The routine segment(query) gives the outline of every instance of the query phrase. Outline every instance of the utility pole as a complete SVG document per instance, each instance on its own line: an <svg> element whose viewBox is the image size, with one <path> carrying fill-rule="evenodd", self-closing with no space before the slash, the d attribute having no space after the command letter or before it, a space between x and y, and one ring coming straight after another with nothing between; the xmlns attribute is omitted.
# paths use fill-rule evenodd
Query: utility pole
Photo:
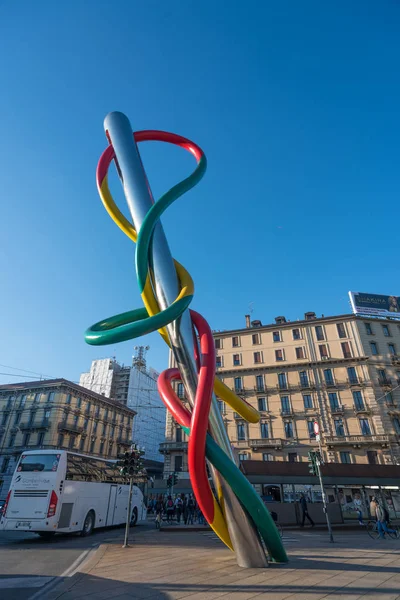
<svg viewBox="0 0 400 600"><path fill-rule="evenodd" d="M314 421L314 431L316 439L319 445L319 451L311 451L308 453L310 468L310 473L318 476L320 484L323 503L323 511L325 515L328 529L329 533L330 542L333 543L334 541L331 525L327 508L326 494L324 488L322 475L320 466L324 464L322 450L321 441L318 422Z"/></svg>

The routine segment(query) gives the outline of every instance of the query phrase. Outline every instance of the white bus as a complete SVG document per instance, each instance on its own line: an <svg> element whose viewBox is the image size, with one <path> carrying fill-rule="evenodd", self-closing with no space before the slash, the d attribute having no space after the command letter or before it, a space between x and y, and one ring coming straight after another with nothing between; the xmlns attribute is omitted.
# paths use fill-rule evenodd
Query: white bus
<svg viewBox="0 0 400 600"><path fill-rule="evenodd" d="M122 524L126 522L128 503L129 487L113 461L103 460L64 450L45 450L41 451L27 451L22 454L16 468L0 520L0 529L6 530L35 532L44 537L50 537L56 533L81 532L82 535L88 535L96 528ZM131 525L146 519L146 508L143 501L143 493L134 485L132 500Z"/></svg>

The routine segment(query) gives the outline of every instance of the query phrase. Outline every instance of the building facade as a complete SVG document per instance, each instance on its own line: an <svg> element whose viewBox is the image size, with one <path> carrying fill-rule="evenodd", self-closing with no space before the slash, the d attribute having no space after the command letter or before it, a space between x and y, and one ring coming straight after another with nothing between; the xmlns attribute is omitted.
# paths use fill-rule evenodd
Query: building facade
<svg viewBox="0 0 400 600"><path fill-rule="evenodd" d="M246 328L214 333L217 358L217 376L260 412L261 420L259 424L248 424L221 401L217 400L230 440L240 460L307 462L309 450L318 448L313 423L318 421L325 460L330 463L357 464L400 464L400 322L393 320L363 318L352 314L317 318L315 313L306 313L303 320L290 322L283 317L277 317L274 324L264 325L246 316ZM174 471L182 471L182 478L187 476L187 440L185 434L168 413L166 423L166 440L159 450L165 454L165 474ZM185 398L184 385L177 383L178 396Z"/></svg>
<svg viewBox="0 0 400 600"><path fill-rule="evenodd" d="M132 438L134 442L145 449L145 459L152 461L162 462L162 456L159 451L160 443L164 442L166 410L157 390L157 383L158 373L152 368L147 369L145 356L147 347L138 346L131 367L121 365L114 359L99 359L92 362L89 372L80 374L80 385L94 391L100 390L100 394L104 393L135 411L136 415L133 425Z"/></svg>
<svg viewBox="0 0 400 600"><path fill-rule="evenodd" d="M59 448L71 450L104 458L115 459L119 453L129 449L132 442L132 429L135 412L124 405L64 379L37 381L5 385L0 385L0 499L6 496L18 458L24 450Z"/></svg>

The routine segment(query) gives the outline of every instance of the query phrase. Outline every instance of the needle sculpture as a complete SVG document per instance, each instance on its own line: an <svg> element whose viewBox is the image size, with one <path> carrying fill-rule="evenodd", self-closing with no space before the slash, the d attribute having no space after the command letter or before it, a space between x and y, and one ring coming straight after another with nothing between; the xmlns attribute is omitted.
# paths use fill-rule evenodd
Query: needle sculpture
<svg viewBox="0 0 400 600"><path fill-rule="evenodd" d="M194 283L188 271L176 260L172 261L159 219L169 206L198 183L205 173L207 162L204 153L196 143L176 134L153 130L132 132L128 119L120 113L111 113L106 117L105 128L109 144L99 160L97 171L97 186L102 201L108 213L121 230L136 244L136 275L144 306L100 321L88 329L85 335L86 342L93 345L112 344L132 339L158 330L163 339L173 350L179 369L169 368L161 374L158 380L159 393L167 407L188 436L188 466L194 494L208 523L225 544L236 553L239 566L266 566L266 561L258 533L262 537L272 560L286 563L287 557L280 536L268 510L252 486L236 465L225 431L213 409L213 393L247 421L257 423L260 417L257 411L216 377L216 363L214 339L208 323L200 314L189 308L194 296ZM190 152L198 164L192 174L172 188L154 203L137 147L137 142L158 141L176 145ZM108 170L113 160L121 179L132 217L131 223L118 208L110 192L107 179ZM178 379L183 381L192 406L189 411L176 394L172 382ZM206 459L211 467L216 494L211 490L206 467ZM183 331L185 327L189 334L184 338Z"/></svg>

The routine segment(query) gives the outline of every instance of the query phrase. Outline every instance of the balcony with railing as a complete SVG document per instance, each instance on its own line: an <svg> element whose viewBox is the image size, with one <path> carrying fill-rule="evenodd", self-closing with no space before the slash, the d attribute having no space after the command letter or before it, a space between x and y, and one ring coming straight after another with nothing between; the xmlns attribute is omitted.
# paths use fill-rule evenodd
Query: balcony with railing
<svg viewBox="0 0 400 600"><path fill-rule="evenodd" d="M30 422L31 421L20 423L19 427L21 431L32 431L40 429L49 429L51 426L51 422L47 419L42 419L41 421L37 422L34 421Z"/></svg>
<svg viewBox="0 0 400 600"><path fill-rule="evenodd" d="M392 381L390 378L386 377L379 377L378 380L379 385L384 388L391 388L392 386Z"/></svg>
<svg viewBox="0 0 400 600"><path fill-rule="evenodd" d="M293 416L293 411L292 407L286 407L280 409L280 415L283 417Z"/></svg>
<svg viewBox="0 0 400 600"><path fill-rule="evenodd" d="M332 415L340 415L344 413L345 411L345 405L341 404L332 404L334 405L330 405L330 410Z"/></svg>
<svg viewBox="0 0 400 600"><path fill-rule="evenodd" d="M371 444L379 444L385 447L389 442L389 436L385 435L345 435L343 436L325 436L325 442L328 446L347 445L355 445L355 446Z"/></svg>
<svg viewBox="0 0 400 600"><path fill-rule="evenodd" d="M249 439L248 444L255 452L259 449L271 448L272 449L279 449L283 447L284 441L280 438L261 438L257 439Z"/></svg>
<svg viewBox="0 0 400 600"><path fill-rule="evenodd" d="M360 414L371 414L371 411L369 407L364 404L356 404L358 405L354 405L353 409L355 414L357 415Z"/></svg>
<svg viewBox="0 0 400 600"><path fill-rule="evenodd" d="M400 355L396 354L392 354L391 357L392 364L396 366L400 366Z"/></svg>
<svg viewBox="0 0 400 600"><path fill-rule="evenodd" d="M83 432L84 428L80 426L74 424L70 424L66 422L62 422L58 424L58 430L61 431L65 431L71 433L80 434Z"/></svg>
<svg viewBox="0 0 400 600"><path fill-rule="evenodd" d="M163 454L167 454L171 452L172 451L187 451L188 446L188 442L186 441L179 441L181 442L174 441L176 442L173 441L169 442L165 442L160 444L159 448L159 452Z"/></svg>

